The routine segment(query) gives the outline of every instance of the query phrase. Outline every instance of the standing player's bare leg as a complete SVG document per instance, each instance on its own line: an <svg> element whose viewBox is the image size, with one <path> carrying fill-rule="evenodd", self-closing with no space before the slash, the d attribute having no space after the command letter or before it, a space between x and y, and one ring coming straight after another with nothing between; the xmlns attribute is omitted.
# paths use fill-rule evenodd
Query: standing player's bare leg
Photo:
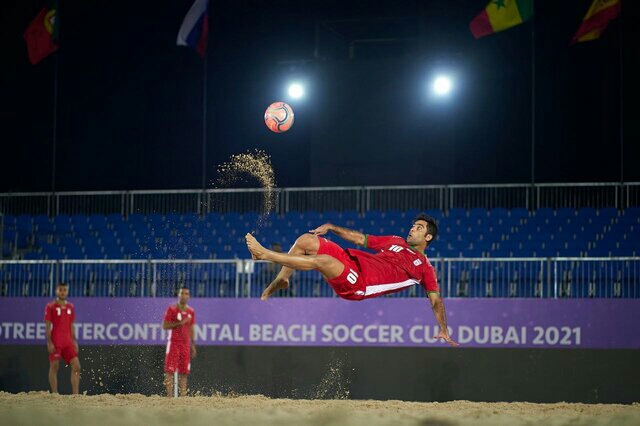
<svg viewBox="0 0 640 426"><path fill-rule="evenodd" d="M50 361L50 365L49 370L48 377L51 390L52 393L58 393L57 378L58 371L59 367L59 360L54 360L56 361Z"/></svg>
<svg viewBox="0 0 640 426"><path fill-rule="evenodd" d="M327 279L332 279L338 277L344 271L344 265L339 261L331 256L322 254L306 255L300 255L275 252L264 247L250 234L246 234L245 238L248 248L252 255L252 258L258 260L267 260L276 263L293 270L317 270ZM263 294L262 300L268 298L270 294Z"/></svg>
<svg viewBox="0 0 640 426"><path fill-rule="evenodd" d="M287 254L300 256L305 255L316 255L319 248L319 242L317 236L310 234L303 234L298 238ZM285 266L283 266L275 278L262 293L261 299L265 300L278 290L288 288L289 284L289 279L295 269Z"/></svg>
<svg viewBox="0 0 640 426"><path fill-rule="evenodd" d="M188 375L184 374L179 374L178 377L179 393L181 397L183 397L187 395L187 381Z"/></svg>
<svg viewBox="0 0 640 426"><path fill-rule="evenodd" d="M173 385L174 387L173 380L173 374L169 373L165 373L165 378L164 382L167 394L167 397L173 397Z"/></svg>
<svg viewBox="0 0 640 426"><path fill-rule="evenodd" d="M71 380L72 394L79 394L80 372L81 368L78 357L72 359L70 364L71 368Z"/></svg>

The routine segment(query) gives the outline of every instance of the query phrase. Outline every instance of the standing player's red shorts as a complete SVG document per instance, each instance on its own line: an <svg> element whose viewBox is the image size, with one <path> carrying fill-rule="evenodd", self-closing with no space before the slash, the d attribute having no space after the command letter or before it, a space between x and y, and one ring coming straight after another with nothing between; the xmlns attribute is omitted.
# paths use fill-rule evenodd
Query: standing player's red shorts
<svg viewBox="0 0 640 426"><path fill-rule="evenodd" d="M335 243L323 237L318 237L320 244L317 254L321 254L328 255L340 261L345 267L341 275L332 279L326 279L339 297L349 300L362 300L365 295L366 286L360 268L353 258L342 248Z"/></svg>
<svg viewBox="0 0 640 426"><path fill-rule="evenodd" d="M188 342L180 343L169 340L166 347L165 366L164 372L172 374L177 371L180 374L189 374L191 365L190 360L190 343Z"/></svg>
<svg viewBox="0 0 640 426"><path fill-rule="evenodd" d="M63 347L58 347L60 346L54 344L55 348L55 352L48 355L48 357L50 362L62 359L64 359L65 363L69 365L73 359L77 357L78 355L74 345L70 344Z"/></svg>

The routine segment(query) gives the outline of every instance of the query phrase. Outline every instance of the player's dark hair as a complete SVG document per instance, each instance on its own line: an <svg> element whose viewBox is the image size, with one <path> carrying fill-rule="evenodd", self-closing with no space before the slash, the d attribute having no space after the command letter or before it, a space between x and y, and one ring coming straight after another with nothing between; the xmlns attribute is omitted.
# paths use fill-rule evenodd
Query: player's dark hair
<svg viewBox="0 0 640 426"><path fill-rule="evenodd" d="M64 282L61 282L57 284L57 286L62 287L68 287L68 283Z"/></svg>
<svg viewBox="0 0 640 426"><path fill-rule="evenodd" d="M432 239L429 241L427 241L427 246L436 239L438 232L438 228L437 221L432 217L423 213L422 213L413 218L413 223L419 220L425 221L427 224L427 234L432 234Z"/></svg>
<svg viewBox="0 0 640 426"><path fill-rule="evenodd" d="M175 295L178 297L180 297L181 292L184 290L188 290L190 294L190 289L186 285L182 285L178 287L177 287L175 291Z"/></svg>

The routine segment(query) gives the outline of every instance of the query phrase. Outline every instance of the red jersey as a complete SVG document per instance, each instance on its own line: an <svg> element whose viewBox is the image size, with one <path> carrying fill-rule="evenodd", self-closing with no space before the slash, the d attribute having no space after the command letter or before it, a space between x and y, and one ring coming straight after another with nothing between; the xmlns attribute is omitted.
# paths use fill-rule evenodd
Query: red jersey
<svg viewBox="0 0 640 426"><path fill-rule="evenodd" d="M186 324L170 329L168 335L168 340L174 343L190 343L190 329L195 323L195 312L189 305L183 312L176 304L170 306L166 311L164 317L164 321L176 323L181 321L185 318L185 314L190 320Z"/></svg>
<svg viewBox="0 0 640 426"><path fill-rule="evenodd" d="M408 285L418 284L422 285L428 293L439 292L435 271L433 267L423 253L409 246L404 238L397 236L380 236L366 235L365 240L365 247L377 251L375 254L355 249L346 250L359 266L363 278L367 287L365 297L372 297L404 290Z"/></svg>
<svg viewBox="0 0 640 426"><path fill-rule="evenodd" d="M45 306L44 320L51 322L52 326L51 335L54 346L59 347L64 347L73 343L71 328L75 318L75 310L73 304L69 302L63 305L59 304L55 301L52 301Z"/></svg>

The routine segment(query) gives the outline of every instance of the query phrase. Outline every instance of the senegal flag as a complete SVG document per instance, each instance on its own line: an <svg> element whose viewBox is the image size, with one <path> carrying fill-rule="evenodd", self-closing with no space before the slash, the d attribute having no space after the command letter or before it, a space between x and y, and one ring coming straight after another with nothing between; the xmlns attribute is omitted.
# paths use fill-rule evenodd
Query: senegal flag
<svg viewBox="0 0 640 426"><path fill-rule="evenodd" d="M472 20L469 25L470 30L474 37L478 38L504 30L520 24L529 19L533 13L533 0L492 0L481 13Z"/></svg>
<svg viewBox="0 0 640 426"><path fill-rule="evenodd" d="M620 14L621 6L620 0L594 0L583 20L579 28L573 37L570 44L592 40L599 38L602 33L606 28L610 21L614 19Z"/></svg>

